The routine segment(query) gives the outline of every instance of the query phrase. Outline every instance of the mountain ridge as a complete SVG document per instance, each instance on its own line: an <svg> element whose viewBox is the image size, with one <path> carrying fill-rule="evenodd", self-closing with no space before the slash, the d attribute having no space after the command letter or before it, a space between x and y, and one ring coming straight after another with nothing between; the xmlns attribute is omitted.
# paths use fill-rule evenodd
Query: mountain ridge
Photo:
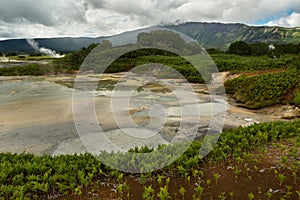
<svg viewBox="0 0 300 200"><path fill-rule="evenodd" d="M189 22L179 25L174 25L164 26L167 28L172 29L185 34L198 41L202 45L206 48L214 48L227 49L230 44L235 41L239 40L244 41L250 43L256 43L260 42L267 43L300 43L300 27L290 28L281 27L275 26L251 26L239 23L229 23L227 24L215 22L211 23L203 22Z"/></svg>
<svg viewBox="0 0 300 200"><path fill-rule="evenodd" d="M199 42L204 48L216 48L226 50L231 43L239 40L251 43L273 43L277 44L288 43L300 43L300 27L291 28L275 26L250 26L245 24L239 23L202 22L185 22L187 23L162 25L158 27L168 28L185 34ZM88 46L93 43L98 43L105 39L109 38L109 36L103 37L102 36L93 38L85 37L71 37L39 38L35 38L34 40L39 43L40 47L44 47L52 49L58 52L68 52L75 51ZM35 50L27 43L26 39L11 39L9 40L0 41L0 52L20 52L31 53Z"/></svg>

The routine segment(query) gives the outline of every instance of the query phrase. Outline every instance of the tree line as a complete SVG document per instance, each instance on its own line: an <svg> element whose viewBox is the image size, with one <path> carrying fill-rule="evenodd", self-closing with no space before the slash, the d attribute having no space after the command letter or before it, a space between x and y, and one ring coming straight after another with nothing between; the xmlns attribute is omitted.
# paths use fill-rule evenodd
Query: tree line
<svg viewBox="0 0 300 200"><path fill-rule="evenodd" d="M277 44L257 43L249 43L242 41L236 41L232 43L231 43L228 50L225 52L218 49L214 49L214 48L206 50L211 54L224 53L234 54L244 56L250 55L257 56L262 56L266 55L271 57L273 58L277 58L285 54L300 54L300 43L296 44L288 43L290 44Z"/></svg>

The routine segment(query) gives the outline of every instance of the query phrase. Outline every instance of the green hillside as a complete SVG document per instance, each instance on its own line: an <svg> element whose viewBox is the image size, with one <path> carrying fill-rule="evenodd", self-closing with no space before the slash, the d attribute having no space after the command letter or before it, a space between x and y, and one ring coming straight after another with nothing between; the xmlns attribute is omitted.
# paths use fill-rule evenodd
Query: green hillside
<svg viewBox="0 0 300 200"><path fill-rule="evenodd" d="M244 41L250 43L259 43L257 42L266 43L300 43L300 28L294 28L272 27L263 26L257 27L253 26L249 26L242 24L233 24L211 23L206 23L192 22L179 25L170 25L166 27L183 33L198 41L202 45L206 48L214 48L227 49L230 44L235 41L239 40Z"/></svg>

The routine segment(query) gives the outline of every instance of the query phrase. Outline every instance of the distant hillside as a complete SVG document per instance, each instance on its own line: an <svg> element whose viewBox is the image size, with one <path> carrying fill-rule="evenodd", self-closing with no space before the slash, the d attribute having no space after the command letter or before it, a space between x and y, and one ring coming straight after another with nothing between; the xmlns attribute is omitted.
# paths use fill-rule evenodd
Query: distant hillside
<svg viewBox="0 0 300 200"><path fill-rule="evenodd" d="M67 37L65 38L43 38L33 39L37 42L38 42L40 47L45 47L56 51L57 52L72 52L80 49L83 47L87 47L91 44L94 43L98 43L104 39L106 37L90 38L83 38L85 37L77 38L71 38ZM0 52L21 52L32 53L36 51L30 46L26 40L27 39L14 39L10 40L0 41Z"/></svg>
<svg viewBox="0 0 300 200"><path fill-rule="evenodd" d="M254 26L249 26L242 24L232 24L212 23L208 23L192 22L179 25L174 25L164 26L166 27L183 33L198 41L202 45L206 48L216 48L227 49L230 44L235 41L240 40L244 41L248 43L255 43L259 42L268 43L300 43L300 28L294 28L272 27L262 26L258 27Z"/></svg>
<svg viewBox="0 0 300 200"><path fill-rule="evenodd" d="M183 33L198 41L202 45L206 48L219 48L224 50L228 48L229 44L235 41L240 40L250 43L262 42L267 43L300 43L300 28L294 28L272 27L262 26L258 27L241 24L233 24L211 23L192 22L178 25L165 25L164 27L172 29ZM69 52L77 50L83 47L87 47L92 43L98 43L106 37L99 37L97 38L65 38L35 39L40 45L40 47L44 47L52 49L58 52ZM13 40L0 41L0 52L34 52L33 48L27 43L25 39L11 39Z"/></svg>

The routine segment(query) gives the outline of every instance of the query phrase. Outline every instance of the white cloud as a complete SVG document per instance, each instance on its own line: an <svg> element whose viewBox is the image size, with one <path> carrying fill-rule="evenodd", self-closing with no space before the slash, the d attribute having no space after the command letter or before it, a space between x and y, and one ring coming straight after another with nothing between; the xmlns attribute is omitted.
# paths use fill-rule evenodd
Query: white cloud
<svg viewBox="0 0 300 200"><path fill-rule="evenodd" d="M295 27L300 27L300 13L293 12L291 15L284 16L278 19L270 21L268 24L268 25L273 26L278 26Z"/></svg>
<svg viewBox="0 0 300 200"><path fill-rule="evenodd" d="M0 38L19 37L17 38L34 37L73 36L92 36L111 35L125 31L158 24L162 22L167 23L171 23L178 20L183 21L206 21L235 22L252 24L269 19L276 19L268 23L268 25L294 26L300 26L299 18L300 8L300 0L193 0L133 0L129 1L121 0L61 0L57 1L49 0L38 1L34 0L27 0L25 4L23 0L1 0L0 13Z"/></svg>
<svg viewBox="0 0 300 200"><path fill-rule="evenodd" d="M254 24L259 21L264 21L267 19L273 18L275 16L281 16L291 10L297 9L300 11L300 1L290 0L243 0L237 1L231 0L232 4L232 7L224 12L223 19L225 21L236 22L234 21L246 22L244 23Z"/></svg>

